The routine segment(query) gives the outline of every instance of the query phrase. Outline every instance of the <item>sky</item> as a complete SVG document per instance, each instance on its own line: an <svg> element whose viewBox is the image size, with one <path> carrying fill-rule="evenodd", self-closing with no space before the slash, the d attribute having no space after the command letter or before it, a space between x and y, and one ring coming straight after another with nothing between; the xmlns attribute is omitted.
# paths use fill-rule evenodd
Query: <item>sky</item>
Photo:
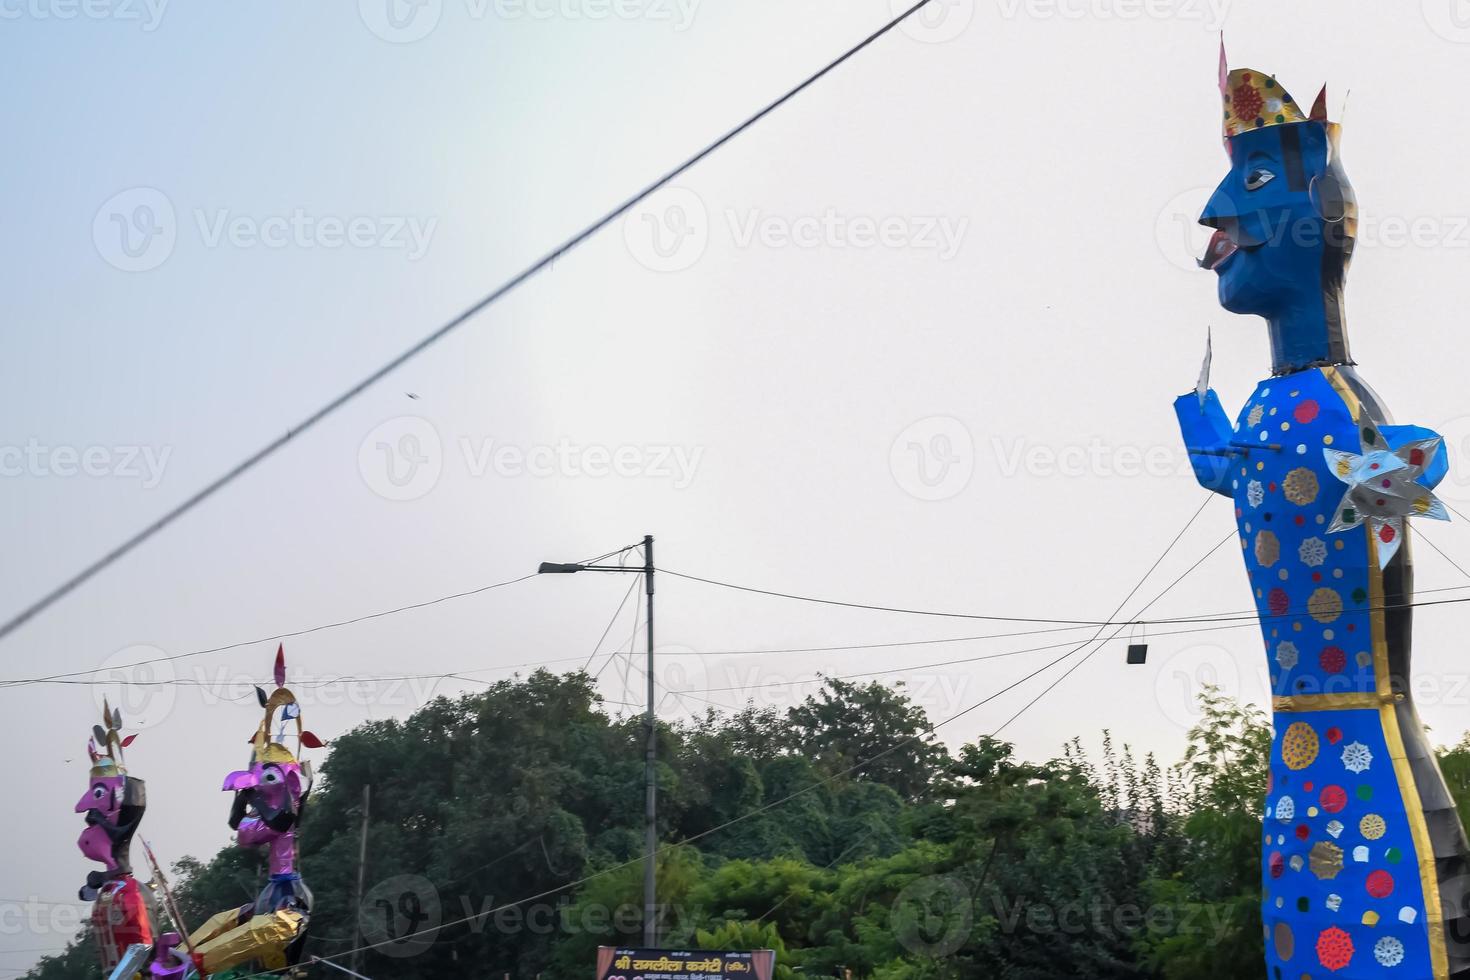
<svg viewBox="0 0 1470 980"><path fill-rule="evenodd" d="M655 534L661 568L762 589L888 606L1047 619L1105 619L1197 510L1207 505L1121 614L1127 618L1208 553L1147 615L1193 615L1250 608L1246 576L1221 539L1234 530L1229 505L1195 486L1176 436L1171 400L1194 386L1210 328L1214 383L1231 414L1270 368L1263 324L1218 309L1212 277L1192 267L1207 237L1192 221L1224 170L1215 82L1218 32L1225 30L1232 65L1274 72L1305 106L1324 80L1363 215L1348 291L1350 337L1363 374L1397 414L1446 434L1453 468L1440 496L1470 508L1470 422L1458 326L1470 257L1470 131L1456 122L1470 60L1470 8L1455 0L1388 6L1360 0L937 0L933 11L891 33L604 231L2 642L5 678L97 669L96 683L0 687L11 747L3 771L18 800L0 862L0 978L65 945L82 911L71 899L91 866L75 849L88 733L105 694L138 736L127 762L150 789L144 833L164 861L211 855L230 841L221 778L240 764L276 643L263 640L150 668L124 665L306 629L521 577L543 560L585 559ZM0 266L7 270L0 328L0 616L12 615L894 15L888 0L366 0L356 4L186 5L159 0L0 0L0 71L13 97L0 102ZM659 713L685 717L710 703L789 706L816 689L818 674L900 680L935 720L952 717L1064 652L1072 632L824 652L748 652L971 637L1044 628L839 608L743 593L664 575L657 586ZM640 710L642 679L615 650L641 647L630 606L606 632L629 577L553 576L285 641L308 727L324 738L549 661L560 670L591 663L612 712ZM1169 636L1153 629L1147 665L1124 666L1125 630L1002 731L1024 758L1049 759L1074 734L1178 759L1203 683L1264 706L1264 655L1252 628ZM1470 727L1461 605L1419 611L1415 663L1421 713L1441 743ZM952 746L994 731L1060 675L1063 664L939 728ZM1421 589L1468 584L1449 560L1418 548ZM1452 523L1424 535L1470 568L1470 528ZM477 677L346 685L341 676L449 673Z"/></svg>

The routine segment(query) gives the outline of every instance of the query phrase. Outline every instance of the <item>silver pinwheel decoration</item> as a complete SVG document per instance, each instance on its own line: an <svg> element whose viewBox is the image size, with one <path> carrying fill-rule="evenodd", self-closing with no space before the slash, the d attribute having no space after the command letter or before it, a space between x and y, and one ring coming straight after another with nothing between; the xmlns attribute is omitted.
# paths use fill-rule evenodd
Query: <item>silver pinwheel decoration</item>
<svg viewBox="0 0 1470 980"><path fill-rule="evenodd" d="M1362 429L1363 452L1359 454L1331 449L1323 451L1330 470L1348 487L1327 529L1329 533L1360 527L1367 521L1376 541L1379 566L1385 568L1399 548L1403 538L1405 517L1420 516L1449 521L1447 509L1428 488L1417 482L1442 447L1442 438L1436 437L1410 441L1393 450L1373 423L1364 423Z"/></svg>

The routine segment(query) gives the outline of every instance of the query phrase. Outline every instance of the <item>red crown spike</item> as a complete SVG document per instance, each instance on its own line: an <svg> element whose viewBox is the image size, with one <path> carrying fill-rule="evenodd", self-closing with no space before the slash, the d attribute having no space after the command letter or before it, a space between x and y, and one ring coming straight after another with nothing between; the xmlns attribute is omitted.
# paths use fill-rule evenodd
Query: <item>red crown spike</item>
<svg viewBox="0 0 1470 980"><path fill-rule="evenodd" d="M274 665L274 679L277 687L283 687L285 680L285 664L283 644L279 644Z"/></svg>
<svg viewBox="0 0 1470 980"><path fill-rule="evenodd" d="M1325 82L1313 103L1309 116L1310 120L1323 122L1327 122L1326 95L1326 86Z"/></svg>

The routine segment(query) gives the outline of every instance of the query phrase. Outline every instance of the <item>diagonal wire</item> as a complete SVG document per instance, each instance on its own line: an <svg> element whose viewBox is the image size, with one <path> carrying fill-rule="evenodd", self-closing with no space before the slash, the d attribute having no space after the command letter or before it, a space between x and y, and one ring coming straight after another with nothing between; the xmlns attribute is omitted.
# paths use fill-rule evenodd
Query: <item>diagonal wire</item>
<svg viewBox="0 0 1470 980"><path fill-rule="evenodd" d="M151 524L55 588L0 626L0 640L242 475L403 364L438 342L470 319L548 267L665 186L766 117L933 1L919 0L814 73L637 192L451 319L338 395L220 477L180 503Z"/></svg>

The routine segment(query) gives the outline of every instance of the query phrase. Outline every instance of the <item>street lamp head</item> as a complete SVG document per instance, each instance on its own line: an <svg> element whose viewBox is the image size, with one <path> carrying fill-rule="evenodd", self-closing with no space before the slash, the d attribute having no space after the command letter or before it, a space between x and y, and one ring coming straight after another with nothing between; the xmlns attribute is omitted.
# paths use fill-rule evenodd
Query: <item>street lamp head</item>
<svg viewBox="0 0 1470 980"><path fill-rule="evenodd" d="M543 562L538 566L538 574L559 574L563 573L567 574L579 572L584 569L584 565L576 563L565 563Z"/></svg>

